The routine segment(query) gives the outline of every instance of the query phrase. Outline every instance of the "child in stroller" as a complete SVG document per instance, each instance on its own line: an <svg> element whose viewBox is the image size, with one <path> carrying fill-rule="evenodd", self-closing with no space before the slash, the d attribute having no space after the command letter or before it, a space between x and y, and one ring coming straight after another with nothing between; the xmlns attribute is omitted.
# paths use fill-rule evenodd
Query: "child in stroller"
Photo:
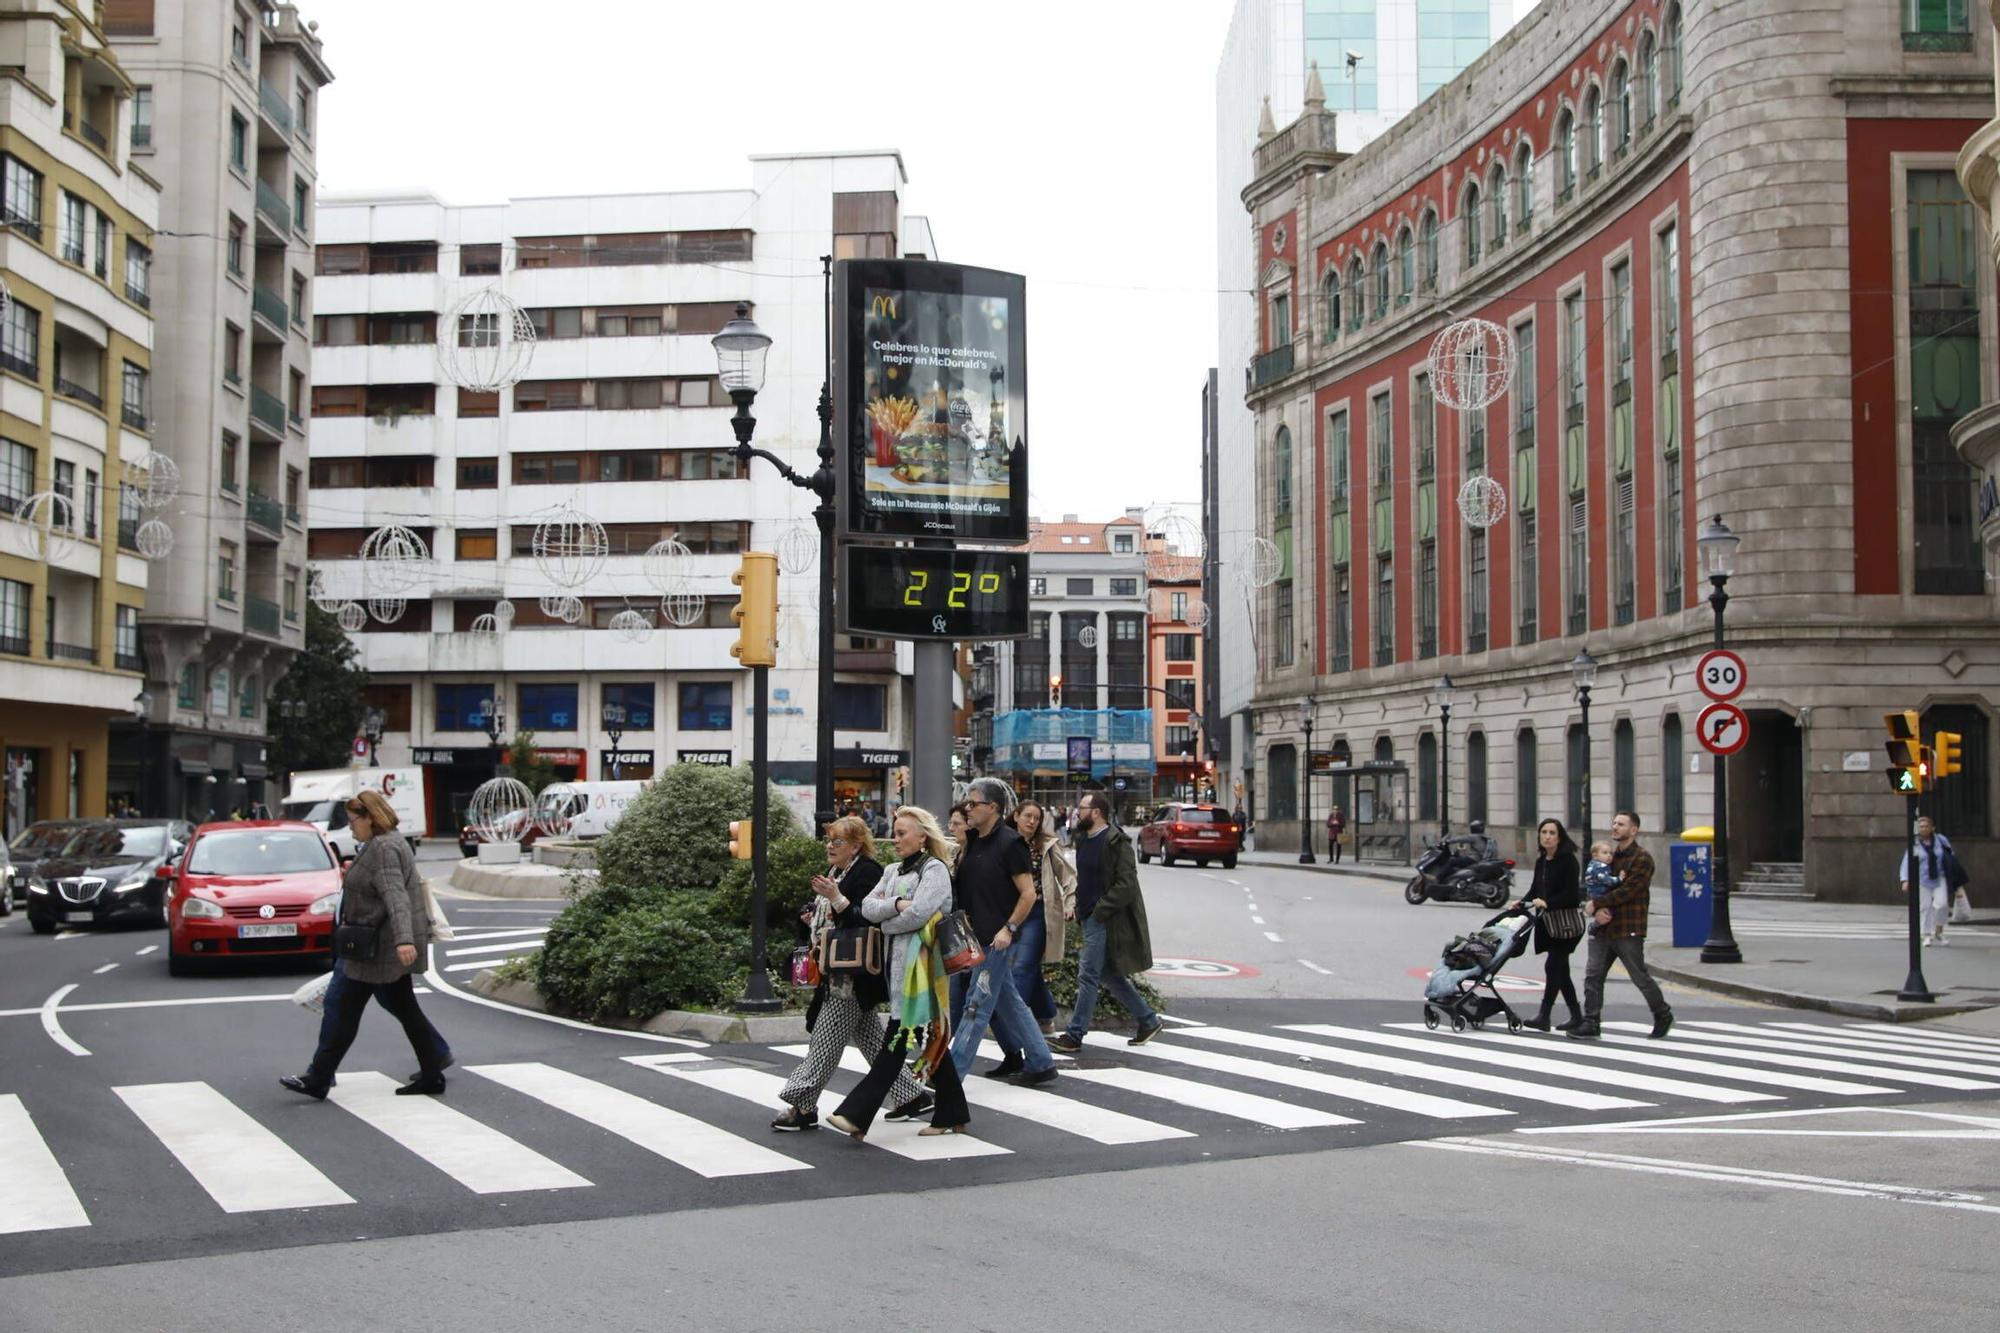
<svg viewBox="0 0 2000 1333"><path fill-rule="evenodd" d="M1509 1031L1519 1031L1523 1022L1492 983L1506 963L1524 952L1541 909L1529 905L1507 909L1470 934L1457 937L1446 947L1425 988L1424 1020L1427 1028L1435 1029L1447 1017L1454 1031L1464 1031L1467 1025L1480 1029L1493 1014L1505 1013Z"/></svg>

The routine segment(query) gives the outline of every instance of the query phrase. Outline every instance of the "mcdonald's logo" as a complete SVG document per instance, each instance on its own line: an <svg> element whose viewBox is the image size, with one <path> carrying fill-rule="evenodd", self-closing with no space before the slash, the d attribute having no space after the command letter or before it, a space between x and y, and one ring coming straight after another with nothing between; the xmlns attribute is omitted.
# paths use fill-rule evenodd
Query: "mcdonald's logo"
<svg viewBox="0 0 2000 1333"><path fill-rule="evenodd" d="M876 316L891 318L897 318L897 311L896 296L879 294L872 298L872 304L871 313Z"/></svg>

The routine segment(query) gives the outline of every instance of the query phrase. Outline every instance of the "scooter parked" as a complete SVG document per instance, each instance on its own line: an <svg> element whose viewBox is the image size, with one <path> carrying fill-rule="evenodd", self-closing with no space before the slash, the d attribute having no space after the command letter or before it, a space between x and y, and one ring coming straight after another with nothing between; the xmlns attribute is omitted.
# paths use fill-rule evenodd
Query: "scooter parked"
<svg viewBox="0 0 2000 1333"><path fill-rule="evenodd" d="M1405 890L1406 901L1416 906L1428 901L1476 903L1493 909L1503 905L1514 897L1513 872L1515 861L1486 854L1492 850L1492 842L1481 833L1426 841L1427 850L1415 866L1416 872Z"/></svg>

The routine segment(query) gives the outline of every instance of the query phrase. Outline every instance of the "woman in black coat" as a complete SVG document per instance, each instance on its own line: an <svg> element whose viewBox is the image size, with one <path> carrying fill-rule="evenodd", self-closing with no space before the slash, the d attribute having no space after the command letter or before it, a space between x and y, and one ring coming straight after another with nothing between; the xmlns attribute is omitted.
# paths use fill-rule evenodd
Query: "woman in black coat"
<svg viewBox="0 0 2000 1333"><path fill-rule="evenodd" d="M1560 821L1547 818L1538 825L1537 840L1540 849L1526 901L1543 910L1535 930L1535 951L1545 954L1545 987L1538 1013L1523 1022L1526 1027L1545 1032L1550 1030L1552 1012L1558 993L1567 1005L1570 1019L1558 1029L1569 1032L1581 1024L1581 1011L1570 969L1570 958L1584 934L1580 885L1580 866L1577 848Z"/></svg>

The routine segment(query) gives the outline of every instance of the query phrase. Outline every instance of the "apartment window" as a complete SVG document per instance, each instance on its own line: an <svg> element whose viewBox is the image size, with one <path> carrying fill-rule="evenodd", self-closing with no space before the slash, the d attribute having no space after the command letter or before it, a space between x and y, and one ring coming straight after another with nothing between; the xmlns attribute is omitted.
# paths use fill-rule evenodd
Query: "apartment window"
<svg viewBox="0 0 2000 1333"><path fill-rule="evenodd" d="M1629 262L1622 262L1611 268L1611 315L1613 331L1614 364L1613 377L1615 384L1622 384L1628 397L1633 373L1634 347L1635 338L1632 299L1631 267Z"/></svg>
<svg viewBox="0 0 2000 1333"><path fill-rule="evenodd" d="M1134 539L1133 534L1126 532L1114 533L1112 538L1114 554L1134 554Z"/></svg>
<svg viewBox="0 0 2000 1333"><path fill-rule="evenodd" d="M727 682L681 682L678 687L679 728L685 731L714 730L730 730L732 726L732 685Z"/></svg>
<svg viewBox="0 0 2000 1333"><path fill-rule="evenodd" d="M106 279L108 275L114 233L110 217L98 210L95 221L96 239L93 268L96 276L100 279Z"/></svg>
<svg viewBox="0 0 2000 1333"><path fill-rule="evenodd" d="M1973 47L1967 0L1902 0L1902 42L1904 50L1920 52L1970 52Z"/></svg>
<svg viewBox="0 0 2000 1333"><path fill-rule="evenodd" d="M1348 294L1347 305L1347 328L1350 332L1359 330L1364 323L1366 310L1364 269L1358 255L1350 264L1346 286Z"/></svg>
<svg viewBox="0 0 2000 1333"><path fill-rule="evenodd" d="M1393 664L1395 653L1394 617L1394 580L1392 556L1385 554L1377 557L1376 564L1374 622L1375 644L1375 666L1385 666Z"/></svg>
<svg viewBox="0 0 2000 1333"><path fill-rule="evenodd" d="M1435 657L1438 652L1438 579L1436 542L1432 540L1420 543L1418 557L1418 657L1423 658Z"/></svg>
<svg viewBox="0 0 2000 1333"><path fill-rule="evenodd" d="M1663 787L1663 806L1662 835L1669 839L1678 838L1680 832L1686 825L1685 796L1685 768L1682 727L1679 715L1669 714L1663 719L1661 727L1661 771Z"/></svg>
<svg viewBox="0 0 2000 1333"><path fill-rule="evenodd" d="M1634 621L1636 600L1635 497L1634 478L1629 475L1615 479L1613 538L1614 548L1614 617L1617 624L1630 624Z"/></svg>
<svg viewBox="0 0 2000 1333"><path fill-rule="evenodd" d="M497 692L492 685L485 683L439 683L434 686L434 708L433 725L440 731L484 731L487 718L487 706Z"/></svg>
<svg viewBox="0 0 2000 1333"><path fill-rule="evenodd" d="M229 274L240 278L245 275L244 260L247 230L245 223L231 215L227 223L226 248L226 263Z"/></svg>
<svg viewBox="0 0 2000 1333"><path fill-rule="evenodd" d="M1669 4L1664 17L1661 58L1665 109L1670 111L1677 106L1682 86L1682 16L1680 4Z"/></svg>
<svg viewBox="0 0 2000 1333"><path fill-rule="evenodd" d="M1129 597L1138 595L1138 581L1136 577L1130 578L1121 578L1115 577L1110 580L1110 596L1115 597Z"/></svg>
<svg viewBox="0 0 2000 1333"><path fill-rule="evenodd" d="M460 248L460 271L462 275L496 275L501 272L502 248L500 244L468 244Z"/></svg>
<svg viewBox="0 0 2000 1333"><path fill-rule="evenodd" d="M13 155L0 155L0 214L6 224L39 243L42 237L41 212L43 193L43 175Z"/></svg>
<svg viewBox="0 0 2000 1333"><path fill-rule="evenodd" d="M600 718L613 707L623 710L624 718L621 730L627 732L651 732L654 726L655 688L651 682L628 682L624 683L606 683L601 686Z"/></svg>
<svg viewBox="0 0 2000 1333"><path fill-rule="evenodd" d="M1516 806L1515 823L1525 827L1535 826L1540 818L1538 790L1538 772L1536 732L1531 728L1523 728L1516 737L1515 784Z"/></svg>
<svg viewBox="0 0 2000 1333"><path fill-rule="evenodd" d="M29 607L32 588L28 583L0 577L0 652L22 656L28 656L30 623Z"/></svg>
<svg viewBox="0 0 2000 1333"><path fill-rule="evenodd" d="M497 558L497 531L491 528L481 529L459 529L455 535L455 553L458 560L492 560Z"/></svg>
<svg viewBox="0 0 2000 1333"><path fill-rule="evenodd" d="M240 461L240 438L231 431L222 431L219 464L219 481L220 489L233 495L238 491L241 472Z"/></svg>
<svg viewBox="0 0 2000 1333"><path fill-rule="evenodd" d="M1415 378L1412 399L1412 418L1416 476L1421 480L1434 476L1436 467L1435 431L1436 413L1431 381L1428 374L1420 374Z"/></svg>
<svg viewBox="0 0 2000 1333"><path fill-rule="evenodd" d="M1564 340L1562 350L1564 361L1564 406L1571 419L1566 421L1566 426L1581 426L1586 397L1587 357L1586 317L1583 292L1577 291L1564 296L1562 303Z"/></svg>
<svg viewBox="0 0 2000 1333"><path fill-rule="evenodd" d="M287 408L290 419L295 423L300 422L303 416L305 379L302 371L295 368L288 371L288 387Z"/></svg>
<svg viewBox="0 0 2000 1333"><path fill-rule="evenodd" d="M1504 246L1508 238L1508 180L1504 164L1496 162L1493 168L1488 195L1488 209L1490 217L1490 249L1496 253Z"/></svg>
<svg viewBox="0 0 2000 1333"><path fill-rule="evenodd" d="M1342 289L1337 269L1329 269L1322 281L1322 298L1324 321L1323 341L1331 343L1337 341L1342 325Z"/></svg>
<svg viewBox="0 0 2000 1333"><path fill-rule="evenodd" d="M1275 666L1288 667L1294 664L1296 639L1294 582L1290 579L1282 579L1274 585L1273 648Z"/></svg>
<svg viewBox="0 0 2000 1333"><path fill-rule="evenodd" d="M243 338L242 331L233 324L226 324L223 354L223 369L224 379L231 384L241 385L242 380L242 354Z"/></svg>
<svg viewBox="0 0 2000 1333"><path fill-rule="evenodd" d="M887 728L886 685L836 682L833 688L833 721L836 729L845 730L878 732Z"/></svg>
<svg viewBox="0 0 2000 1333"><path fill-rule="evenodd" d="M1611 155L1614 161L1623 157L1630 146L1634 126L1632 96L1628 66L1621 60L1614 67L1611 80L1611 120L1610 131Z"/></svg>
<svg viewBox="0 0 2000 1333"><path fill-rule="evenodd" d="M141 657L138 611L136 607L120 604L115 607L114 640L114 652L119 665L123 667L130 663L138 663Z"/></svg>
<svg viewBox="0 0 2000 1333"><path fill-rule="evenodd" d="M1514 173L1515 207L1518 231L1525 236L1531 229L1534 202L1533 175L1534 158L1530 144L1524 138L1516 156Z"/></svg>
<svg viewBox="0 0 2000 1333"><path fill-rule="evenodd" d="M1372 318L1381 319L1389 310L1391 293L1389 252L1386 243L1377 243L1373 255L1373 285Z"/></svg>
<svg viewBox="0 0 2000 1333"><path fill-rule="evenodd" d="M563 308L532 308L526 312L538 340L551 340L582 337L582 307Z"/></svg>
<svg viewBox="0 0 2000 1333"><path fill-rule="evenodd" d="M139 492L133 486L121 483L119 487L117 541L119 547L126 550L136 550L136 535L142 516ZM0 508L4 508L4 497L0 497Z"/></svg>
<svg viewBox="0 0 2000 1333"><path fill-rule="evenodd" d="M1029 592L1031 598L1038 598L1047 596L1047 579L1043 576L1031 576L1029 580Z"/></svg>
<svg viewBox="0 0 2000 1333"><path fill-rule="evenodd" d="M89 539L97 539L99 524L98 514L102 500L100 475L95 469L85 469L84 476L82 511L82 521L83 535Z"/></svg>
<svg viewBox="0 0 2000 1333"><path fill-rule="evenodd" d="M578 724L578 686L573 682L554 683L523 683L517 686L518 717L521 728L536 731L572 731Z"/></svg>
<svg viewBox="0 0 2000 1333"><path fill-rule="evenodd" d="M1274 510L1281 520L1289 518L1292 507L1292 486L1293 454L1291 438L1288 428L1280 425L1274 437L1272 458Z"/></svg>
<svg viewBox="0 0 2000 1333"><path fill-rule="evenodd" d="M1600 173L1603 156L1602 98L1598 89L1594 84L1585 93L1582 118L1582 162L1586 181L1595 181Z"/></svg>
<svg viewBox="0 0 2000 1333"><path fill-rule="evenodd" d="M230 164L238 173L248 173L248 123L242 115L232 111L230 118L229 139Z"/></svg>
<svg viewBox="0 0 2000 1333"><path fill-rule="evenodd" d="M198 707L199 684L198 677L198 664L194 661L190 661L185 664L177 682L176 691L176 705L184 709L193 709Z"/></svg>
<svg viewBox="0 0 2000 1333"><path fill-rule="evenodd" d="M1170 613L1172 621L1183 624L1187 619L1188 593L1176 591L1170 595Z"/></svg>
<svg viewBox="0 0 2000 1333"><path fill-rule="evenodd" d="M1417 748L1417 814L1420 821L1429 823L1438 820L1439 770L1438 738L1433 731L1425 730L1419 734Z"/></svg>
<svg viewBox="0 0 2000 1333"><path fill-rule="evenodd" d="M314 490L353 488L363 484L365 461L359 458L320 458L310 460L311 479Z"/></svg>
<svg viewBox="0 0 2000 1333"><path fill-rule="evenodd" d="M1488 600L1488 531L1483 528L1472 528L1467 533L1466 646L1467 652L1483 652L1487 650L1489 633Z"/></svg>
<svg viewBox="0 0 2000 1333"><path fill-rule="evenodd" d="M1417 276L1415 234L1406 226L1400 233L1397 253L1398 305L1407 304L1416 290Z"/></svg>
<svg viewBox="0 0 2000 1333"><path fill-rule="evenodd" d="M360 274L368 271L369 259L369 247L364 244L348 245L320 245L315 248L315 274L321 276L334 276Z"/></svg>
<svg viewBox="0 0 2000 1333"><path fill-rule="evenodd" d="M312 93L310 87L302 81L295 85L294 121L298 133L302 138L310 140L312 136Z"/></svg>
<svg viewBox="0 0 2000 1333"><path fill-rule="evenodd" d="M1079 578L1073 577L1066 579L1066 595L1088 597L1094 595L1094 580L1090 578Z"/></svg>
<svg viewBox="0 0 2000 1333"><path fill-rule="evenodd" d="M302 234L308 232L309 204L309 188L307 183L302 177L294 177L292 196L294 228Z"/></svg>
<svg viewBox="0 0 2000 1333"><path fill-rule="evenodd" d="M127 298L142 306L150 307L150 275L152 256L150 249L128 236L125 246L126 257L125 286Z"/></svg>
<svg viewBox="0 0 2000 1333"><path fill-rule="evenodd" d="M633 378L629 379L601 379L596 382L596 407L601 410L652 409L662 407L662 381L658 379Z"/></svg>
<svg viewBox="0 0 2000 1333"><path fill-rule="evenodd" d="M295 566L286 566L281 583L281 603L283 618L288 623L297 623L300 615L300 569Z"/></svg>
<svg viewBox="0 0 2000 1333"><path fill-rule="evenodd" d="M64 190L59 190L59 222L58 233L59 253L62 260L81 267L86 261L86 240L88 224L88 209L83 199Z"/></svg>
<svg viewBox="0 0 2000 1333"><path fill-rule="evenodd" d="M1568 587L1567 633L1571 635L1583 634L1588 628L1589 599L1588 567L1587 496L1580 489L1570 495L1566 576Z"/></svg>
<svg viewBox="0 0 2000 1333"><path fill-rule="evenodd" d="M1958 369L1977 365L1980 359L1978 245L1983 232L1954 172L1947 170L1910 171L1907 182L1909 308L1908 313L1913 483L1914 589L1918 594L1982 595L1985 588L1974 496L1980 479L1949 441L1952 424L1980 402L1979 375Z"/></svg>
<svg viewBox="0 0 2000 1333"><path fill-rule="evenodd" d="M121 417L125 424L139 430L148 430L150 419L150 378L148 370L125 360L122 364L121 393Z"/></svg>
<svg viewBox="0 0 2000 1333"><path fill-rule="evenodd" d="M238 64L247 68L250 63L248 31L250 19L239 10L235 14L231 36L231 57Z"/></svg>
<svg viewBox="0 0 2000 1333"><path fill-rule="evenodd" d="M153 109L153 90L151 86L142 85L135 88L131 106L131 147L136 150L150 146L152 141Z"/></svg>
<svg viewBox="0 0 2000 1333"><path fill-rule="evenodd" d="M296 467L288 466L285 471L285 501L287 521L294 524L300 523L302 516L301 504L304 479L302 471Z"/></svg>
<svg viewBox="0 0 2000 1333"><path fill-rule="evenodd" d="M0 513L14 513L34 493L36 452L33 448L15 441L0 439Z"/></svg>
<svg viewBox="0 0 2000 1333"><path fill-rule="evenodd" d="M1434 210L1427 209L1421 220L1419 236L1419 250L1422 273L1421 282L1422 290L1428 294L1436 289L1439 271L1439 217Z"/></svg>
<svg viewBox="0 0 2000 1333"><path fill-rule="evenodd" d="M1194 742L1192 727L1177 724L1164 727L1164 750L1166 754L1187 757L1191 756Z"/></svg>
<svg viewBox="0 0 2000 1333"><path fill-rule="evenodd" d="M456 393L457 413L458 418L488 418L497 417L499 413L499 396L497 391L477 391L461 388Z"/></svg>
<svg viewBox="0 0 2000 1333"><path fill-rule="evenodd" d="M240 718L253 719L256 715L256 706L260 691L259 678L253 674L243 678L239 686L238 695L238 714Z"/></svg>
<svg viewBox="0 0 2000 1333"><path fill-rule="evenodd" d="M1190 678L1173 678L1166 681L1163 687L1165 706L1171 710L1191 710L1197 706L1196 691L1196 682Z"/></svg>
<svg viewBox="0 0 2000 1333"><path fill-rule="evenodd" d="M306 324L306 303L307 283L303 275L294 272L291 276L291 295L290 318L294 325L303 328Z"/></svg>
<svg viewBox="0 0 2000 1333"><path fill-rule="evenodd" d="M0 366L31 379L39 379L39 337L40 313L16 297L7 303L4 318L0 318Z"/></svg>
<svg viewBox="0 0 2000 1333"><path fill-rule="evenodd" d="M1375 396L1371 401L1372 495L1376 500L1390 496L1393 482L1393 443L1391 429L1391 398L1387 392Z"/></svg>
<svg viewBox="0 0 2000 1333"><path fill-rule="evenodd" d="M1351 637L1351 578L1349 565L1343 564L1334 567L1332 573L1332 610L1330 671L1343 672L1351 669L1352 646Z"/></svg>
<svg viewBox="0 0 2000 1333"><path fill-rule="evenodd" d="M1660 352L1664 365L1669 357L1677 359L1680 323L1680 270L1677 227L1669 224L1656 237L1656 253L1658 257L1658 284L1655 301L1660 314Z"/></svg>
<svg viewBox="0 0 2000 1333"><path fill-rule="evenodd" d="M1629 720L1620 718L1614 725L1613 732L1613 793L1614 809L1636 809L1636 760L1634 728Z"/></svg>
<svg viewBox="0 0 2000 1333"><path fill-rule="evenodd" d="M339 315L316 315L313 321L314 336L313 341L316 346L351 346L364 344L367 339L367 325L364 317L356 314Z"/></svg>
<svg viewBox="0 0 2000 1333"><path fill-rule="evenodd" d="M1273 349L1290 345L1292 338L1292 318L1290 312L1290 295L1280 293L1273 296L1271 300L1271 316L1270 345Z"/></svg>
<svg viewBox="0 0 2000 1333"><path fill-rule="evenodd" d="M76 527L76 466L74 462L58 459L53 464L52 491L63 503L53 519L57 525L73 531Z"/></svg>
<svg viewBox="0 0 2000 1333"><path fill-rule="evenodd" d="M1664 454L1660 470L1662 496L1661 509L1662 588L1661 597L1661 612L1679 610L1684 596L1683 526L1684 522L1683 484L1680 458L1677 450Z"/></svg>
<svg viewBox="0 0 2000 1333"><path fill-rule="evenodd" d="M1467 269L1475 268L1481 261L1481 234L1480 219L1481 193L1479 185L1475 182L1467 188L1460 214L1460 220L1463 228L1464 264Z"/></svg>
<svg viewBox="0 0 2000 1333"><path fill-rule="evenodd" d="M1349 497L1350 485L1350 463L1349 454L1350 442L1348 414L1344 411L1329 418L1327 432L1332 477L1331 481L1329 503L1335 511L1343 510Z"/></svg>
<svg viewBox="0 0 2000 1333"><path fill-rule="evenodd" d="M217 596L220 601L233 604L237 601L237 589L236 580L238 564L238 548L235 543L224 540L218 543L217 554Z"/></svg>
<svg viewBox="0 0 2000 1333"><path fill-rule="evenodd" d="M1164 636L1165 660L1171 662L1192 662L1196 660L1196 636L1188 633L1172 633Z"/></svg>

